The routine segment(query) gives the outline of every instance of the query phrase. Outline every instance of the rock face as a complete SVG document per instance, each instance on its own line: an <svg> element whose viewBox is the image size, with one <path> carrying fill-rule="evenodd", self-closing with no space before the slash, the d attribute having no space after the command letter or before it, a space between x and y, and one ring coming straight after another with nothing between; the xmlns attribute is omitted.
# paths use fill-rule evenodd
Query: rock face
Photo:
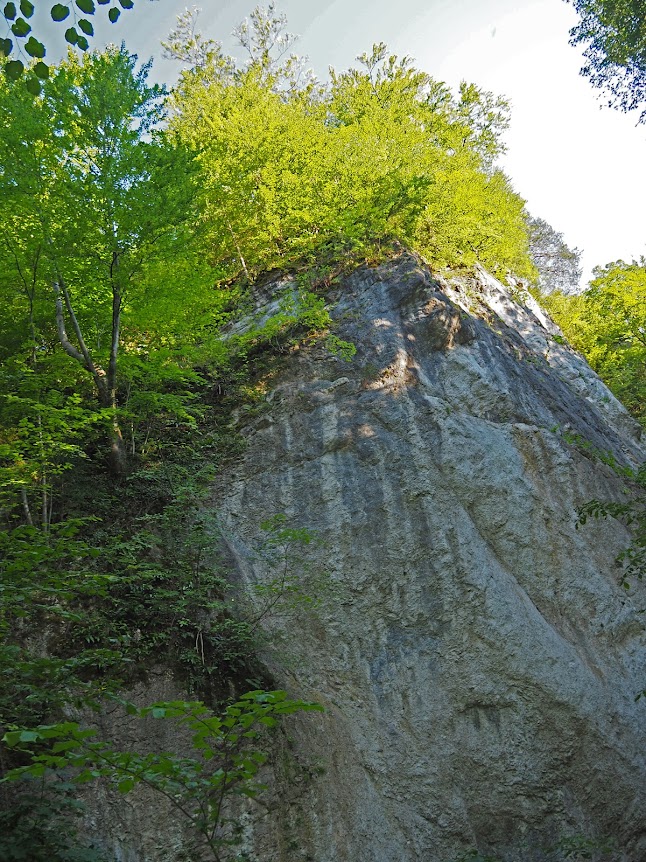
<svg viewBox="0 0 646 862"><path fill-rule="evenodd" d="M323 769L271 825L253 836L260 862L450 862L472 848L509 860L540 860L567 837L614 837L621 860L646 860L645 702L633 700L646 681L643 616L645 600L618 587L615 558L628 542L620 524L603 520L575 529L577 507L588 500L618 498L623 484L589 449L612 453L621 464L643 460L638 427L579 356L559 341L559 332L528 296L524 305L484 271L469 280L439 282L410 255L376 268L360 270L343 282L335 299L336 335L357 345L356 357L346 363L319 346L296 352L268 396L271 408L245 429L248 445L238 465L220 479L213 497L239 581L250 586L268 576L251 554L263 518L282 511L292 525L316 531L323 542L311 551L311 564L327 571L339 590L314 614L287 618L286 645L267 654L278 681L294 695L320 701L326 713L297 720L291 728L297 753Z"/></svg>

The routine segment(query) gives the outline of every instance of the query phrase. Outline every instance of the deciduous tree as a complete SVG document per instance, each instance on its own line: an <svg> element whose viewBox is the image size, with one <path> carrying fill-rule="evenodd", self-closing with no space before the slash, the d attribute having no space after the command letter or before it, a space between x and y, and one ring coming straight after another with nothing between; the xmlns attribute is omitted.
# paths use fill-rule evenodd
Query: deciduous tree
<svg viewBox="0 0 646 862"><path fill-rule="evenodd" d="M582 272L580 265L581 252L577 248L571 249L566 243L562 234L558 232L546 221L526 213L526 220L529 231L529 245L530 255L538 273L538 285L542 293L551 293L558 290L566 294L576 293L579 288Z"/></svg>
<svg viewBox="0 0 646 862"><path fill-rule="evenodd" d="M101 407L112 412L112 467L119 474L125 471L125 454L117 412L117 373L124 309L133 303L145 266L174 246L181 247L186 237L183 228L193 209L193 191L189 181L191 157L187 150L154 132L163 114L163 89L147 84L148 66L136 70L136 58L122 48L77 58L72 55L58 67L39 99L31 101L19 82L4 85L1 95L4 105L4 171L0 181L4 202L15 223L10 234L5 231L5 242L13 252L7 268L33 308L32 291L48 289L52 294L53 320L60 345L92 378Z"/></svg>
<svg viewBox="0 0 646 862"><path fill-rule="evenodd" d="M608 98L608 105L627 111L636 110L646 104L646 6L642 0L569 0L580 15L580 21L570 32L572 45L583 45L586 62L580 72L595 86L604 90ZM640 115L640 122L646 122L646 108Z"/></svg>

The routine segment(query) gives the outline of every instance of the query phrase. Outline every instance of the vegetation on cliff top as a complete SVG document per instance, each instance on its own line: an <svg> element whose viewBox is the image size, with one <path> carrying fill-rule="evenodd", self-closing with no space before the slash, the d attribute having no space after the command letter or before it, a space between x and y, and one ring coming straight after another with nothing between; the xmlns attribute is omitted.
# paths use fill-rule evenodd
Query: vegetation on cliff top
<svg viewBox="0 0 646 862"><path fill-rule="evenodd" d="M7 731L2 770L78 766L78 728L63 720L71 709L90 708L140 677L153 658L178 672L185 686L212 706L272 683L254 657L258 622L235 610L217 562L209 556L214 530L199 507L214 464L234 456L240 442L229 423L231 409L254 411L258 377L272 369L266 346L287 350L300 340L327 334L331 319L316 284L328 284L336 267L380 259L397 241L414 249L436 267L469 267L478 262L495 271L534 278L525 205L496 164L510 111L505 101L466 83L456 94L380 44L322 87L302 72L279 15L257 9L237 34L249 57L237 64L214 43L194 35L185 16L166 49L190 64L173 93L148 83L147 72L124 47L67 58L30 89L12 73L0 78L0 244L0 296L4 310L0 326L0 497L1 517L0 655L4 685L0 700L0 722ZM38 784L21 794L5 790L3 858L61 860L97 858L69 846L74 830L39 828L66 810L69 787ZM273 267L300 272L296 295L261 324L235 336L224 327L250 308L249 285ZM644 372L638 368L641 326L637 321L633 342L599 358L631 388ZM116 753L103 750L124 790L149 775L150 762L128 776ZM275 522L268 541L308 542ZM249 708L276 701L276 715L292 712L292 702L256 695ZM604 326L623 301L602 289ZM43 816L34 830L29 811L37 802ZM159 777L160 783L177 779L174 762ZM270 602L294 590L277 583ZM107 775L95 762L88 774Z"/></svg>

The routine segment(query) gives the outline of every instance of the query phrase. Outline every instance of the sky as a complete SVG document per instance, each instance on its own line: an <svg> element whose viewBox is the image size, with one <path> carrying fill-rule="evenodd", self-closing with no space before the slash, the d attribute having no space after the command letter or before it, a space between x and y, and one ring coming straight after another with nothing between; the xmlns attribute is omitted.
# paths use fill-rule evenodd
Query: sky
<svg viewBox="0 0 646 862"><path fill-rule="evenodd" d="M646 254L646 125L636 126L637 118L603 106L603 96L579 75L581 52L568 44L570 28L578 21L572 6L561 0L325 0L277 0L277 10L287 15L289 31L300 35L295 51L306 56L318 77L325 80L329 65L341 70L355 64L355 57L382 40L395 54L412 56L418 68L456 88L462 78L510 99L512 107L511 127L506 135L507 152L500 163L532 214L543 218L562 234L568 245L582 250L583 284L591 277L592 268L618 259L631 260ZM176 0L135 0L135 9L123 13L117 25L98 28L94 45L122 41L143 60L154 57L154 77L171 84L179 70L178 64L162 58L160 45L187 4ZM226 51L233 54L237 47L230 31L254 8L255 0L195 0L201 10L198 29L206 36L221 41Z"/></svg>

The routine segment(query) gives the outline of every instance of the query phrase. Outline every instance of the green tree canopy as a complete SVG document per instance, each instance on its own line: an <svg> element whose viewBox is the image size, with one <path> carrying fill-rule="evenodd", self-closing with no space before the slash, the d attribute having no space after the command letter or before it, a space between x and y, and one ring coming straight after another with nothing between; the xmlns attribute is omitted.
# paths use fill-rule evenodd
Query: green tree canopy
<svg viewBox="0 0 646 862"><path fill-rule="evenodd" d="M438 265L471 265L477 261L497 270L512 269L525 276L534 272L527 253L527 231L523 218L523 204L494 162L503 149L501 137L509 119L507 102L465 82L455 97L447 87L414 67L409 59L389 55L384 43L358 58L360 66L340 73L333 70L326 88L297 73L298 57L284 58L280 32L284 19L261 17L262 28L256 21L253 40L243 32L240 38L250 57L242 64L223 56L218 45L206 42L184 23L172 36L172 55L195 64L184 72L172 98L172 128L187 145L199 151L206 205L204 227L223 274L250 273L294 263L322 252L357 250L388 237L411 245Z"/></svg>
<svg viewBox="0 0 646 862"><path fill-rule="evenodd" d="M195 197L191 180L191 153L155 131L163 115L163 89L147 84L148 66L136 70L136 60L123 47L77 57L72 54L54 72L36 101L19 82L6 81L0 86L3 132L0 184L4 225L2 240L8 253L0 270L0 288L19 319L13 318L14 337L30 341L32 359L42 361L54 339L95 386L101 408L116 410L117 364L123 341L123 319L146 289L146 270L187 247L187 223L193 211ZM115 423L115 445L120 446L120 433Z"/></svg>
<svg viewBox="0 0 646 862"><path fill-rule="evenodd" d="M646 423L646 259L629 263L618 261L596 269L590 287L585 293L570 297L558 292L544 298L545 303L571 344L582 353L615 394L642 423Z"/></svg>
<svg viewBox="0 0 646 862"><path fill-rule="evenodd" d="M607 93L609 106L617 107L625 111L637 110L646 103L646 6L642 0L569 0L580 15L580 22L570 31L572 45L583 45L586 62L580 72L596 87L603 89ZM639 117L641 122L646 122L646 108Z"/></svg>

